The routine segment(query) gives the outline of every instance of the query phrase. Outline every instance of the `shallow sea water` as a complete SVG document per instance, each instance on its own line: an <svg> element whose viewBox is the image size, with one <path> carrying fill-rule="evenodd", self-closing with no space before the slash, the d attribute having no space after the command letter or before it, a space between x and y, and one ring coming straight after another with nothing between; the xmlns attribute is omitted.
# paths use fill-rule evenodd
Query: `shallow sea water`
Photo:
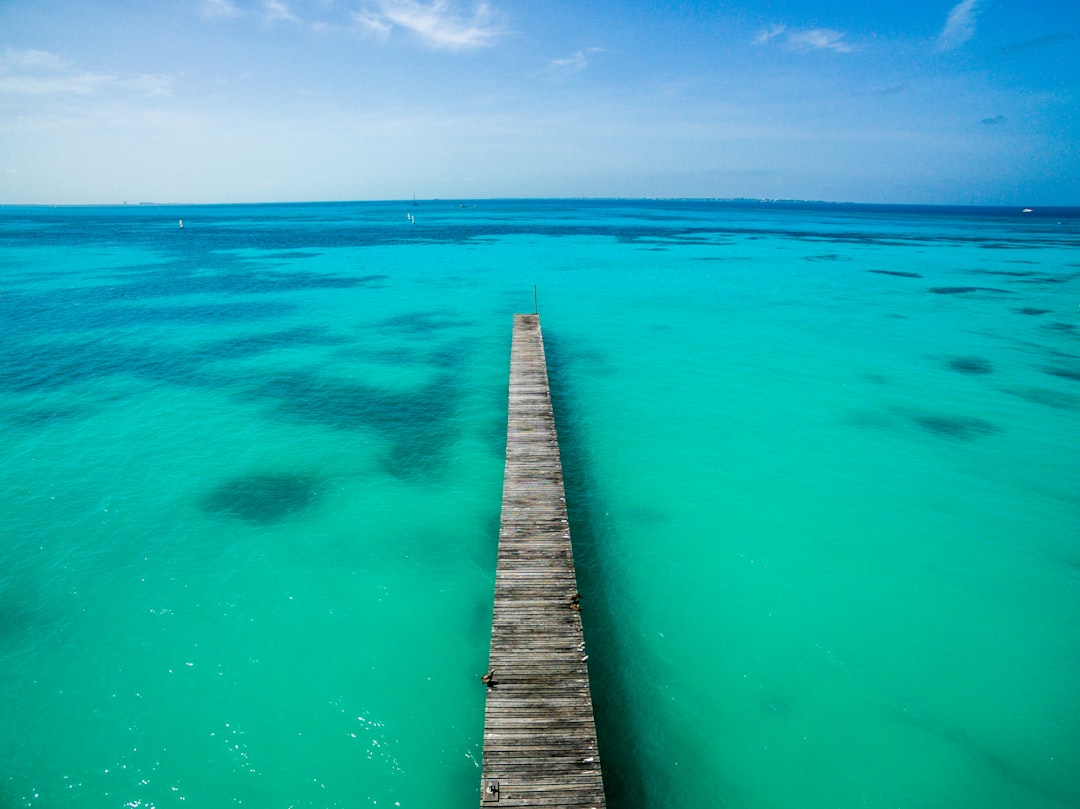
<svg viewBox="0 0 1080 809"><path fill-rule="evenodd" d="M1080 212L807 205L553 200L250 206L0 209L0 504L6 519L0 542L0 807L466 807L478 804L486 662L501 490L511 315L540 304L564 462L605 779L611 807L1067 807L1080 797Z"/></svg>

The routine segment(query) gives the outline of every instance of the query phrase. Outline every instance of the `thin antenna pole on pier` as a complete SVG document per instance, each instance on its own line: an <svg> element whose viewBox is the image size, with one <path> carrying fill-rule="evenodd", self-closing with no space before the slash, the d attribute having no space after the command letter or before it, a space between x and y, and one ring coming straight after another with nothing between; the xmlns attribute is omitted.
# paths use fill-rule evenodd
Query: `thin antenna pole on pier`
<svg viewBox="0 0 1080 809"><path fill-rule="evenodd" d="M537 293L537 288L534 284L534 314L538 314Z"/></svg>

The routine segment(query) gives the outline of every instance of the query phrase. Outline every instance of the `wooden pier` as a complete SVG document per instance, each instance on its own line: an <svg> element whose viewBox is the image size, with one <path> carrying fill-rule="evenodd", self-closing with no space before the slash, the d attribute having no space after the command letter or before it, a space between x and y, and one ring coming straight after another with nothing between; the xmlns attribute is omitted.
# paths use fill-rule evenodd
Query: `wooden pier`
<svg viewBox="0 0 1080 809"><path fill-rule="evenodd" d="M515 315L511 359L506 457L491 642L482 767L481 806L604 808L606 804L598 753L579 602L564 492L562 469L549 388L539 315Z"/></svg>

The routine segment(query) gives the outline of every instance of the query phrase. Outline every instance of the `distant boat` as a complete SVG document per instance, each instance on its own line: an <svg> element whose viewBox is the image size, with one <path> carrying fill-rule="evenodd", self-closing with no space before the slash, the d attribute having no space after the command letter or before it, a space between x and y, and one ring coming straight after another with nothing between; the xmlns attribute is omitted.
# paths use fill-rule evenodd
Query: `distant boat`
<svg viewBox="0 0 1080 809"><path fill-rule="evenodd" d="M416 200L415 193L413 196L413 200L412 205L417 208L418 204Z"/></svg>
<svg viewBox="0 0 1080 809"><path fill-rule="evenodd" d="M184 228L184 224L182 219L180 219L179 222L179 228L183 229Z"/></svg>
<svg viewBox="0 0 1080 809"><path fill-rule="evenodd" d="M1022 213L1032 213L1033 211L1033 209L1029 208L1024 208L1022 211Z"/></svg>

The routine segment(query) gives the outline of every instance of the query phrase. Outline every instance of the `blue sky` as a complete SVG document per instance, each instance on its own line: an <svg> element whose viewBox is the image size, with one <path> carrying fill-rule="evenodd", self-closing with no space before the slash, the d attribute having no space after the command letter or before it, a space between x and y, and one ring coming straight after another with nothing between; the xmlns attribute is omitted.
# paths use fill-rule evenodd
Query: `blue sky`
<svg viewBox="0 0 1080 809"><path fill-rule="evenodd" d="M1080 206L1080 2L1076 0L909 0L903 3L749 0L727 2L453 0L0 0L0 203L192 202L497 197L739 197L881 202Z"/></svg>

